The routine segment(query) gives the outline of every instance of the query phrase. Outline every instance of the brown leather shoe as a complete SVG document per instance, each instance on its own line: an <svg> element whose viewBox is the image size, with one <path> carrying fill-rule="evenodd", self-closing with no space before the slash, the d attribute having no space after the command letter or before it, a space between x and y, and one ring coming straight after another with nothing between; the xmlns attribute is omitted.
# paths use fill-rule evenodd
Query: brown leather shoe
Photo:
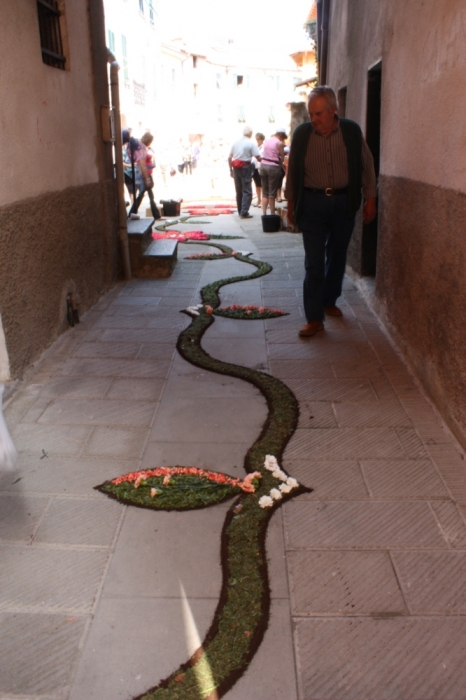
<svg viewBox="0 0 466 700"><path fill-rule="evenodd" d="M328 307L324 307L326 308L324 310L326 315L335 317L339 317L343 316L343 314L340 308L336 306L332 306Z"/></svg>
<svg viewBox="0 0 466 700"><path fill-rule="evenodd" d="M299 336L304 337L311 337L320 331L324 329L324 325L322 321L312 321L309 322L299 330Z"/></svg>

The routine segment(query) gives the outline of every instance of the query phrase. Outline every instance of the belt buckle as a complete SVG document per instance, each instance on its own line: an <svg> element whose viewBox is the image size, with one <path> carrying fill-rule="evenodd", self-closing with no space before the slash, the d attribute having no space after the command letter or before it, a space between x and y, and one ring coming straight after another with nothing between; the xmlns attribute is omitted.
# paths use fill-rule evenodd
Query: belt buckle
<svg viewBox="0 0 466 700"><path fill-rule="evenodd" d="M325 195L329 197L334 195L334 189L330 187L329 187L325 189Z"/></svg>

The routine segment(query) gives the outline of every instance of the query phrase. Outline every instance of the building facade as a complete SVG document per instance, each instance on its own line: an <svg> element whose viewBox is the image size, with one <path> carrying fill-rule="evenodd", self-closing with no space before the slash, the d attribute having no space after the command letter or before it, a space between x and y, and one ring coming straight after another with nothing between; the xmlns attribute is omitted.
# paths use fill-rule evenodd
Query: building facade
<svg viewBox="0 0 466 700"><path fill-rule="evenodd" d="M167 146L172 151L188 141L201 138L206 143L220 140L228 143L237 137L246 122L256 131L263 131L267 136L278 126L288 125L290 120L288 104L297 98L294 88L302 76L301 70L288 55L281 53L278 47L272 48L242 46L232 41L220 44L204 39L188 40L163 34L159 7L156 0L104 0L107 44L121 65L120 93L122 128L131 127L136 138L148 129L154 134L156 151Z"/></svg>
<svg viewBox="0 0 466 700"><path fill-rule="evenodd" d="M103 10L100 0L84 0L49 2L19 0L4 13L0 27L0 92L3 139L1 152L2 174L0 186L0 312L8 358L2 364L9 365L11 378L20 377L25 369L67 326L67 296L72 293L74 304L81 313L90 307L114 282L118 272L119 260L111 142L104 142L102 115L108 132L108 82Z"/></svg>
<svg viewBox="0 0 466 700"><path fill-rule="evenodd" d="M350 253L350 265L358 275L375 275L376 308L394 334L410 363L459 439L466 445L466 274L466 240L464 235L466 218L466 95L463 87L466 80L466 6L462 0L404 2L400 0L318 0L320 22L319 77L339 93L343 112L361 124L373 151L379 176L378 221L373 228L357 225Z"/></svg>
<svg viewBox="0 0 466 700"><path fill-rule="evenodd" d="M120 107L122 127L132 129L135 135L141 136L149 127L153 130L159 120L158 105L164 78L160 57L160 39L157 0L104 0L104 5L107 46L117 59L120 66Z"/></svg>

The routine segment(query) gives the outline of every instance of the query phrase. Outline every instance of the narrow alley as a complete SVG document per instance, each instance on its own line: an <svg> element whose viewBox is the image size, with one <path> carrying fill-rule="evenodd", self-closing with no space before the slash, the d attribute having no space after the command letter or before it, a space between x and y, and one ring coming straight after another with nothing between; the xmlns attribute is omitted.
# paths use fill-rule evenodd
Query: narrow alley
<svg viewBox="0 0 466 700"><path fill-rule="evenodd" d="M181 310L200 303L200 289L213 281L250 273L239 259L187 260L192 253L219 252L217 248L193 243L179 243L177 265L171 278L118 283L74 327L63 334L32 369L5 406L5 417L19 453L19 471L1 478L0 700L129 700L143 695L183 664L202 642L217 609L222 583L220 543L224 519L236 500L189 512L158 512L122 505L93 487L131 472L161 466L192 466L244 479L244 459L267 418L267 402L256 387L239 379L208 372L190 364L177 353L178 334L192 322ZM221 306L251 304L279 309L289 315L266 320L234 320L217 316L201 341L209 356L269 374L287 384L299 402L299 423L279 466L311 491L292 498L275 510L269 525L266 542L271 603L270 620L263 640L245 672L224 695L229 700L461 700L466 697L466 466L463 453L423 394L352 281L346 277L341 318L327 318L325 331L308 340L297 337L304 319L302 305L303 254L301 236L287 233L262 233L259 213L243 222L234 214L207 218L193 228L239 238L222 242L274 267L266 276L221 287ZM194 227L188 223L176 227L185 232Z"/></svg>

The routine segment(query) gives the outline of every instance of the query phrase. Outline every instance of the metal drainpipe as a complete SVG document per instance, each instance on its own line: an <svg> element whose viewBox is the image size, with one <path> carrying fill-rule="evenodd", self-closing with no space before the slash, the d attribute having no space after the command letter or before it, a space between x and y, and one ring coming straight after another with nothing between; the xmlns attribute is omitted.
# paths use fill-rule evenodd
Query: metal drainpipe
<svg viewBox="0 0 466 700"><path fill-rule="evenodd" d="M328 47L329 23L329 10L330 0L322 0L322 46L320 72L320 83L326 86L327 82Z"/></svg>
<svg viewBox="0 0 466 700"><path fill-rule="evenodd" d="M124 278L127 280L131 279L131 269L129 252L127 222L127 216L124 193L123 161L122 152L122 138L120 112L119 87L118 73L119 69L119 65L115 57L111 51L107 49L107 59L110 66L111 99L114 116L115 136L115 156L117 197L118 211L118 224L120 244L123 266Z"/></svg>
<svg viewBox="0 0 466 700"><path fill-rule="evenodd" d="M322 0L317 0L317 35L316 39L317 45L317 68L318 84L322 84L321 81L321 71L322 39Z"/></svg>

